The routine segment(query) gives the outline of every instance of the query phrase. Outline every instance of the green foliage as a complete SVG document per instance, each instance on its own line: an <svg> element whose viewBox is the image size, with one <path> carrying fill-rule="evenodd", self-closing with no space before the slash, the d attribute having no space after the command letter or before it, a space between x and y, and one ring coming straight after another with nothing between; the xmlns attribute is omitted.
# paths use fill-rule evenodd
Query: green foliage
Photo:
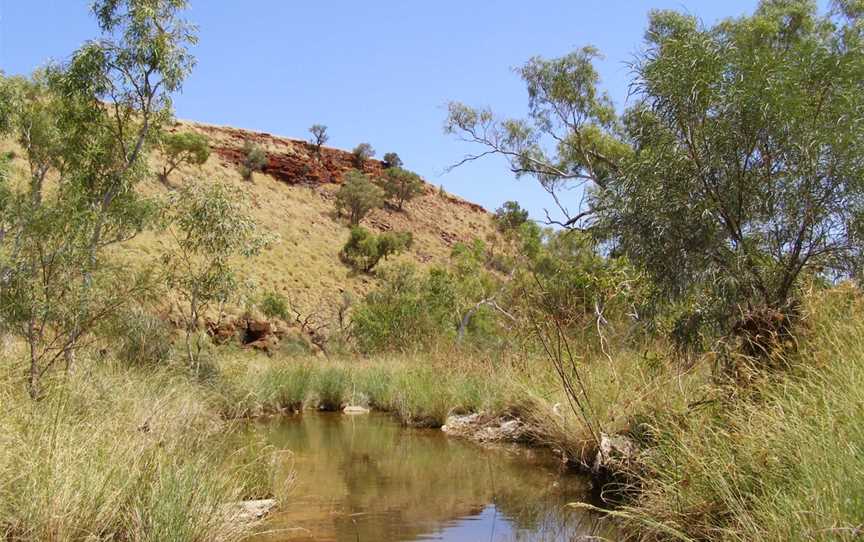
<svg viewBox="0 0 864 542"><path fill-rule="evenodd" d="M495 225L499 232L506 233L516 231L525 223L528 221L528 211L524 209L515 201L506 201L502 206L497 209L493 218Z"/></svg>
<svg viewBox="0 0 864 542"><path fill-rule="evenodd" d="M289 367L282 367L269 370L263 373L253 385L256 402L266 411L302 410L313 383L313 374L310 366L306 364L299 364Z"/></svg>
<svg viewBox="0 0 864 542"><path fill-rule="evenodd" d="M191 364L198 368L197 351L201 345L197 339L193 345L192 338L196 336L202 314L213 302L225 303L236 293L238 283L233 261L237 257L252 257L267 247L272 239L258 232L258 224L250 217L242 194L221 184L211 183L188 183L171 194L166 212L171 243L163 249L162 262L166 285L178 294L182 302L180 308L186 331L187 355Z"/></svg>
<svg viewBox="0 0 864 542"><path fill-rule="evenodd" d="M389 255L397 254L409 248L413 241L413 235L409 232L385 232L379 235L373 234L364 228L358 226L352 228L349 239L340 253L340 258L357 271L369 272L378 264L381 259L386 259Z"/></svg>
<svg viewBox="0 0 864 542"><path fill-rule="evenodd" d="M455 302L455 289L447 276L439 270L425 278L421 277L416 268L407 264L388 268L379 287L368 294L351 315L351 332L360 350L367 353L388 350L408 349L429 343L441 336L455 332L455 324L452 319L452 308Z"/></svg>
<svg viewBox="0 0 864 542"><path fill-rule="evenodd" d="M397 207L401 210L405 202L410 200L422 194L424 186L420 177L415 173L396 166L388 168L385 172L383 180L383 186L386 196L396 202Z"/></svg>
<svg viewBox="0 0 864 542"><path fill-rule="evenodd" d="M30 174L19 190L9 190L1 250L4 323L28 342L30 359L29 384L32 396L39 396L39 381L62 357L70 368L80 338L92 329L97 322L122 306L138 287L138 281L111 267L113 252L105 249L132 238L153 222L155 205L141 196L135 187L150 175L144 158L161 127L171 119L170 94L179 90L193 63L187 48L197 40L191 28L178 15L187 4L180 0L101 0L92 6L102 33L100 39L87 42L64 64L53 64L28 79L4 79L0 85L4 100L0 113L0 127L20 142ZM45 191L45 181L51 173L56 189Z"/></svg>
<svg viewBox="0 0 864 542"><path fill-rule="evenodd" d="M160 179L162 183L170 186L169 175L179 167L184 164L200 166L206 162L210 154L210 147L208 138L204 135L193 132L163 132L159 139L159 150L163 156L164 164L160 175Z"/></svg>
<svg viewBox="0 0 864 542"><path fill-rule="evenodd" d="M860 158L864 145L859 137L864 99L855 89L864 74L864 48L845 25L818 16L812 4L799 2L763 2L754 15L705 29L691 17L669 12L654 13L646 39L647 51L635 67L642 101L625 116L628 137L635 152L624 175L596 197L606 229L622 251L646 266L667 292L685 292L694 287L711 291L711 297L724 305L727 319L736 318L735 304L751 303L785 309L794 295L799 275L823 268L833 274L850 274L858 264L858 220L864 188Z"/></svg>
<svg viewBox="0 0 864 542"><path fill-rule="evenodd" d="M263 294L258 304L262 313L269 318L279 318L286 322L291 321L290 310L288 300L284 295L277 291L269 290Z"/></svg>
<svg viewBox="0 0 864 542"><path fill-rule="evenodd" d="M497 119L492 112L452 103L446 129L484 147L484 151L467 159L493 153L507 157L516 176L531 175L555 197L564 217L556 223L568 228L587 228L616 254L622 254L651 273L662 301L693 296L717 305L709 310L718 328L729 330L745 305L792 312L801 276L819 274L830 279L857 274L861 264L862 173L864 97L858 90L864 73L864 51L858 2L840 2L828 15L819 15L813 1L762 1L753 15L704 27L695 17L666 10L652 13L643 53L634 64L635 106L618 116L609 97L598 88L597 51L587 47L558 59L532 59L520 70L529 93L528 120ZM572 214L558 197L574 186L584 187L583 204Z"/></svg>
<svg viewBox="0 0 864 542"><path fill-rule="evenodd" d="M248 181L252 179L253 172L260 171L267 165L268 159L265 151L259 146L249 141L245 141L243 150L244 161L240 168L243 178Z"/></svg>
<svg viewBox="0 0 864 542"><path fill-rule="evenodd" d="M402 168L403 164L402 160L397 153L393 152L388 152L383 156L383 160L387 168Z"/></svg>
<svg viewBox="0 0 864 542"><path fill-rule="evenodd" d="M347 213L350 225L357 226L360 222L370 211L383 206L383 191L370 180L368 176L357 170L352 170L345 174L342 184L336 195L336 209L340 215Z"/></svg>
<svg viewBox="0 0 864 542"><path fill-rule="evenodd" d="M606 258L597 254L593 241L582 233L573 231L546 232L544 241L514 282L514 287L519 293L514 296L526 303L524 308L529 314L537 311L533 319L552 319L565 330L576 330L590 328L599 318L603 321L623 319L632 308L643 302L644 294L639 276L624 258Z"/></svg>
<svg viewBox="0 0 864 542"><path fill-rule="evenodd" d="M318 409L329 411L335 411L341 408L347 396L349 384L349 379L347 373L335 367L329 367L318 371L315 381L315 388L317 392L318 404Z"/></svg>
<svg viewBox="0 0 864 542"><path fill-rule="evenodd" d="M363 169L367 161L376 155L373 147L368 143L359 143L352 151L352 158L354 167L359 170Z"/></svg>

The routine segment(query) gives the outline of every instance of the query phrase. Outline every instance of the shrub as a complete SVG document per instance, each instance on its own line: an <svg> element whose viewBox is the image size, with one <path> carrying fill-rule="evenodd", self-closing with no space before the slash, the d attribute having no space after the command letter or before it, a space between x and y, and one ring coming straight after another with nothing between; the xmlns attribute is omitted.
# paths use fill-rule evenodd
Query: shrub
<svg viewBox="0 0 864 542"><path fill-rule="evenodd" d="M381 259L385 259L389 256L403 251L410 247L414 239L410 232L386 232L380 235L376 235L361 227L353 227L349 239L340 254L341 260L357 271L369 272L378 264Z"/></svg>
<svg viewBox="0 0 864 542"><path fill-rule="evenodd" d="M383 192L366 175L354 169L346 174L342 185L336 195L336 207L339 214L347 213L351 225L356 226L370 211L383 205Z"/></svg>
<svg viewBox="0 0 864 542"><path fill-rule="evenodd" d="M244 180L251 180L253 172L262 170L267 163L267 157L265 151L259 146L248 141L243 146L244 160L240 170Z"/></svg>
<svg viewBox="0 0 864 542"><path fill-rule="evenodd" d="M367 160L371 159L375 154L373 147L368 143L360 143L352 150L352 158L355 168L362 170Z"/></svg>
<svg viewBox="0 0 864 542"><path fill-rule="evenodd" d="M279 292L270 290L264 293L259 304L259 308L264 315L269 318L279 318L286 322L291 320L288 301L286 297Z"/></svg>
<svg viewBox="0 0 864 542"><path fill-rule="evenodd" d="M383 187L388 198L395 201L398 209L402 209L405 202L409 201L423 192L423 182L417 174L399 167L392 167L386 170L383 182Z"/></svg>
<svg viewBox="0 0 864 542"><path fill-rule="evenodd" d="M380 287L370 292L356 308L351 319L352 335L361 351L369 353L387 350L402 350L429 343L438 338L455 335L456 325L452 317L456 309L456 289L451 275L445 271L437 269L421 277L414 266L406 264L389 269L383 276Z"/></svg>

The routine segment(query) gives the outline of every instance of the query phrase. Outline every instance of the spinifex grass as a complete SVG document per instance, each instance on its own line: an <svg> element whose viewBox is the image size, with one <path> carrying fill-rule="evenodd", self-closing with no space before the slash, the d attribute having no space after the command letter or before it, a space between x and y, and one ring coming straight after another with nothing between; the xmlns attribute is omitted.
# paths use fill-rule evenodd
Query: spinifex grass
<svg viewBox="0 0 864 542"><path fill-rule="evenodd" d="M864 372L864 303L856 289L842 288L809 299L804 335L799 338L802 349L790 362L791 373L770 376L745 395L719 401L681 417L655 417L657 446L647 455L642 497L627 513L643 538L664 539L663 531L675 530L685 538L735 541L756 540L852 540L859 537L864 520Z"/></svg>
<svg viewBox="0 0 864 542"><path fill-rule="evenodd" d="M151 368L144 372L103 366L56 380L40 403L25 397L23 384L9 372L2 375L0 386L0 538L25 541L61 541L111 539L151 541L237 541L250 527L230 519L225 504L242 499L274 494L269 473L268 451L256 443L251 451L229 446L231 425L219 419L210 407L208 396L187 378Z"/></svg>

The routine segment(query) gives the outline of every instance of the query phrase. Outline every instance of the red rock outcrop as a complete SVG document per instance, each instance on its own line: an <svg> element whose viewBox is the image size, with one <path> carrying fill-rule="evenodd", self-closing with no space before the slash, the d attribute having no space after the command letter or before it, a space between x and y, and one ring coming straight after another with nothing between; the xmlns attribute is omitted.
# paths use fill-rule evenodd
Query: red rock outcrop
<svg viewBox="0 0 864 542"><path fill-rule="evenodd" d="M318 157L313 148L307 141L275 136L268 133L227 127L202 124L184 121L178 124L173 130L193 130L210 136L212 151L225 162L240 166L245 160L244 145L248 142L258 145L265 151L268 160L262 172L290 185L316 185L330 183L340 184L344 174L355 167L352 152L323 146ZM453 204L466 207L479 212L486 212L482 206L445 193L440 196ZM363 171L373 176L380 176L385 168L385 163L379 160L369 159L364 165ZM430 193L437 190L433 185L426 183L426 192Z"/></svg>

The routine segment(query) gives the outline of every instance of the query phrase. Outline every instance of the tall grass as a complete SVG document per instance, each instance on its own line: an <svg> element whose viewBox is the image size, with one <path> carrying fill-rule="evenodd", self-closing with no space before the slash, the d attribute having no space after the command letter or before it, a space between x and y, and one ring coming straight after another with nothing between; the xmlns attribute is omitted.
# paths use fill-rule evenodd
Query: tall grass
<svg viewBox="0 0 864 542"><path fill-rule="evenodd" d="M44 400L36 403L26 398L16 373L4 372L0 381L0 539L23 541L119 540L196 542L239 540L252 526L233 520L226 504L242 499L280 494L270 476L269 451L252 442L248 451L228 445L232 427L217 416L206 394L186 377L152 369L145 372L103 365L91 371L58 379Z"/></svg>
<svg viewBox="0 0 864 542"><path fill-rule="evenodd" d="M864 301L856 289L843 288L810 296L800 352L790 362L792 373L767 377L744 397L724 399L682 417L655 417L657 444L647 457L641 499L626 513L644 538L662 539L665 535L646 526L661 525L666 532L675 531L686 539L735 541L754 540L859 540L864 526L864 329Z"/></svg>

